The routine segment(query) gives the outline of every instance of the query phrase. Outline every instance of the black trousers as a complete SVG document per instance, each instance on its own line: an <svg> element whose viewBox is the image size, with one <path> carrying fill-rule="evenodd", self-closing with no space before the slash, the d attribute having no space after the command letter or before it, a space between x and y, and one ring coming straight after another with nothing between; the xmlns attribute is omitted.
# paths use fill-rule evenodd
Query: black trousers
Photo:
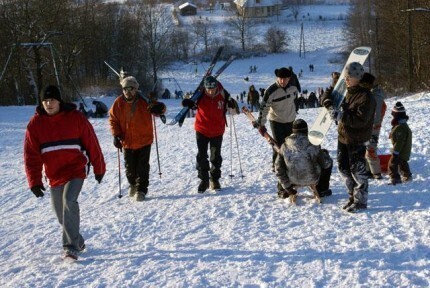
<svg viewBox="0 0 430 288"><path fill-rule="evenodd" d="M292 133L292 122L285 123L281 123L273 121L270 121L270 125L272 133L273 133L272 137L274 138L280 148L281 144L282 145L285 140L285 138L291 135ZM273 150L272 163L273 168L277 155L277 151Z"/></svg>
<svg viewBox="0 0 430 288"><path fill-rule="evenodd" d="M316 187L318 192L323 192L329 189L330 181L330 179L332 172L333 165L332 164L329 168L323 169L321 171L320 177L318 183Z"/></svg>
<svg viewBox="0 0 430 288"><path fill-rule="evenodd" d="M149 182L149 176L150 166L149 161L150 159L151 145L147 145L139 149L124 149L124 156L126 172L126 176L128 181L130 185L136 185L137 191L147 193Z"/></svg>
<svg viewBox="0 0 430 288"><path fill-rule="evenodd" d="M208 181L209 179L209 174L211 179L218 180L221 176L221 167L222 163L221 150L223 135L211 138L207 137L200 133L196 131L196 136L198 152L196 159L196 168L198 171L198 176L201 180ZM208 147L210 150L210 159L208 153ZM209 160L211 164L210 167Z"/></svg>

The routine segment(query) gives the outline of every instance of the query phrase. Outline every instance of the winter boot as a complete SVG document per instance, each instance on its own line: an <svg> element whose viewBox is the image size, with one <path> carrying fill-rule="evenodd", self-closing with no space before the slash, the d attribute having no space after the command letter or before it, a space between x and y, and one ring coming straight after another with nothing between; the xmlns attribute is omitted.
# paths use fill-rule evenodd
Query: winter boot
<svg viewBox="0 0 430 288"><path fill-rule="evenodd" d="M402 182L400 178L391 178L389 183L387 184L392 185L401 184Z"/></svg>
<svg viewBox="0 0 430 288"><path fill-rule="evenodd" d="M137 187L134 185L130 185L129 189L128 190L129 197L132 197L130 198L134 197L137 191Z"/></svg>
<svg viewBox="0 0 430 288"><path fill-rule="evenodd" d="M198 188L198 193L204 193L209 187L209 181L207 180L202 180L199 185Z"/></svg>
<svg viewBox="0 0 430 288"><path fill-rule="evenodd" d="M213 179L210 179L210 188L213 190L217 190L221 189L221 187L220 183L218 179L217 180Z"/></svg>
<svg viewBox="0 0 430 288"><path fill-rule="evenodd" d="M353 213L358 212L358 211L367 209L367 205L365 204L357 203L353 203L353 204L349 206L346 210L348 212Z"/></svg>
<svg viewBox="0 0 430 288"><path fill-rule="evenodd" d="M407 182L412 181L412 175L408 176L402 176L401 179L402 183L403 183Z"/></svg>
<svg viewBox="0 0 430 288"><path fill-rule="evenodd" d="M63 259L67 261L76 261L78 258L78 251L76 251L72 249L68 249L64 250L64 252Z"/></svg>
<svg viewBox="0 0 430 288"><path fill-rule="evenodd" d="M289 193L286 190L282 189L280 191L279 189L277 193L278 197L278 198L283 199L285 199L289 197Z"/></svg>
<svg viewBox="0 0 430 288"><path fill-rule="evenodd" d="M146 192L142 191L138 191L136 195L136 200L137 202L141 202L144 201L144 200L146 196Z"/></svg>
<svg viewBox="0 0 430 288"><path fill-rule="evenodd" d="M318 193L320 197L320 198L328 196L331 196L332 195L332 191L333 190L329 189Z"/></svg>
<svg viewBox="0 0 430 288"><path fill-rule="evenodd" d="M349 208L354 202L354 201L352 196L351 195L348 201L348 202L341 208L345 210Z"/></svg>
<svg viewBox="0 0 430 288"><path fill-rule="evenodd" d="M377 174L373 174L373 179L379 180L383 178L381 174L382 173L375 173Z"/></svg>

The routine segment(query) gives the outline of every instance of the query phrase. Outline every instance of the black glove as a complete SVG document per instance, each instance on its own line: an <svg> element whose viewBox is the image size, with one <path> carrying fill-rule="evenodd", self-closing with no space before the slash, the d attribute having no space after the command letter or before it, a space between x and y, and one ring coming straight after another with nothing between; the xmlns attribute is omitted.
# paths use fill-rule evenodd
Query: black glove
<svg viewBox="0 0 430 288"><path fill-rule="evenodd" d="M195 102L190 99L183 99L182 104L182 106L187 107L191 109L192 109L196 106Z"/></svg>
<svg viewBox="0 0 430 288"><path fill-rule="evenodd" d="M333 103L332 99L328 98L326 99L324 99L321 104L328 110L334 109L333 108Z"/></svg>
<svg viewBox="0 0 430 288"><path fill-rule="evenodd" d="M122 146L123 148L121 141L121 137L119 136L114 136L114 140L113 143L116 148L121 150L122 153Z"/></svg>
<svg viewBox="0 0 430 288"><path fill-rule="evenodd" d="M340 73L338 72L332 72L331 77L332 75L332 80L331 87L335 87L339 79L340 75Z"/></svg>
<svg viewBox="0 0 430 288"><path fill-rule="evenodd" d="M37 198L42 197L44 196L44 192L43 194L42 190L45 191L45 189L43 185L39 185L31 187L31 190L33 193Z"/></svg>
<svg viewBox="0 0 430 288"><path fill-rule="evenodd" d="M253 121L252 123L253 127L258 129L260 126L260 125L257 121Z"/></svg>
<svg viewBox="0 0 430 288"><path fill-rule="evenodd" d="M104 176L104 174L96 174L95 177L96 181L100 184Z"/></svg>
<svg viewBox="0 0 430 288"><path fill-rule="evenodd" d="M164 114L166 111L166 107L164 103L160 102L156 102L151 105L150 105L149 109L150 113L156 115L156 116Z"/></svg>

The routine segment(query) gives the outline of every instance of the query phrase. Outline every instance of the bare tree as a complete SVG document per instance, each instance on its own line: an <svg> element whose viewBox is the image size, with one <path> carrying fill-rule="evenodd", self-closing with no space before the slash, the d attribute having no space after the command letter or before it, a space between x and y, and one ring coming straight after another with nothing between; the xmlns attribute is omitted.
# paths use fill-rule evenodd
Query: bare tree
<svg viewBox="0 0 430 288"><path fill-rule="evenodd" d="M195 35L195 41L196 39L193 49L195 55L196 53L196 49L200 42L201 41L203 41L204 48L205 53L207 53L209 49L209 41L212 36L212 32L211 23L208 18L199 18L201 19L197 19L193 20L193 32Z"/></svg>
<svg viewBox="0 0 430 288"><path fill-rule="evenodd" d="M267 43L268 51L272 53L276 53L280 52L285 48L287 48L288 44L287 42L288 38L287 33L272 26L273 27L269 27L265 35L265 42Z"/></svg>
<svg viewBox="0 0 430 288"><path fill-rule="evenodd" d="M173 30L174 25L172 20L172 16L167 6L162 5L158 5L154 2L150 1L151 2L143 4L138 4L138 10L136 13L139 20L142 44L144 45L152 71L153 83L157 83L157 74L160 69L168 64L171 59L169 52L169 47L174 29Z"/></svg>
<svg viewBox="0 0 430 288"><path fill-rule="evenodd" d="M245 6L240 12L234 9L231 10L231 16L228 22L231 28L233 28L233 32L235 32L236 39L239 39L241 46L242 51L246 51L247 46L252 43L254 38L253 33L253 28L255 27L256 23L253 18L248 16L247 11Z"/></svg>

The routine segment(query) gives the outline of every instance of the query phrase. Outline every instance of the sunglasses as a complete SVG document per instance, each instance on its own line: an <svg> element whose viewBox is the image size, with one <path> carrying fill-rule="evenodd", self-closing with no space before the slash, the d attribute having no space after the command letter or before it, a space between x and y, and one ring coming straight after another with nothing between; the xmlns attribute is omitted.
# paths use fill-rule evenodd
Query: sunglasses
<svg viewBox="0 0 430 288"><path fill-rule="evenodd" d="M123 90L126 91L130 92L134 90L134 87L124 87Z"/></svg>

